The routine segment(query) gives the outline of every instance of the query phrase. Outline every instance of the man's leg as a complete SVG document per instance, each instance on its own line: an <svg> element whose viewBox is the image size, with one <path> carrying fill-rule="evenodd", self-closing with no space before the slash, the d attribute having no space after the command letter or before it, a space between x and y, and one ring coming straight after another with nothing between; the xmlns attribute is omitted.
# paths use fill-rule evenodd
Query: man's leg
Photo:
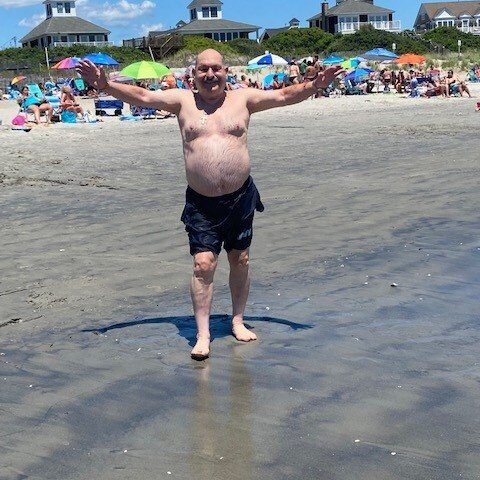
<svg viewBox="0 0 480 480"><path fill-rule="evenodd" d="M208 357L210 341L209 320L213 295L213 284L214 274L216 269L218 256L211 252L200 252L194 255L194 271L191 282L190 290L197 327L197 342L191 353L192 357L201 359Z"/></svg>
<svg viewBox="0 0 480 480"><path fill-rule="evenodd" d="M232 331L237 340L247 342L258 339L256 335L244 326L244 314L249 292L250 283L249 268L249 249L241 251L239 250L231 250L228 254L228 258L230 265L230 274L229 283L231 292L233 312L232 321Z"/></svg>

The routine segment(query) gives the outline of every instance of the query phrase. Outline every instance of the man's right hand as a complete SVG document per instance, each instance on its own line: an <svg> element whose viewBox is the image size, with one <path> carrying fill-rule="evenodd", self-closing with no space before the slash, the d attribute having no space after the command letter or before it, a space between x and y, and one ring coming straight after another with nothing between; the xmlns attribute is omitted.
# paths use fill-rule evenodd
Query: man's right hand
<svg viewBox="0 0 480 480"><path fill-rule="evenodd" d="M107 77L105 72L102 67L98 68L94 63L89 60L81 60L77 66L76 70L89 85L97 89L98 91L103 90L107 87L108 83Z"/></svg>

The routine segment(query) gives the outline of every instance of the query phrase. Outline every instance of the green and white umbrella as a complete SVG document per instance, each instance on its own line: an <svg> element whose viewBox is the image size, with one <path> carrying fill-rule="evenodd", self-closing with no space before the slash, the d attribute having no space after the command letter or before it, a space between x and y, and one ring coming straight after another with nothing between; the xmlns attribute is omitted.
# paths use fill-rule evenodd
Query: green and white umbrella
<svg viewBox="0 0 480 480"><path fill-rule="evenodd" d="M162 64L156 62L150 61L140 61L132 64L122 69L120 73L125 76L132 78L136 80L161 78L167 75L171 75L172 73L169 68Z"/></svg>

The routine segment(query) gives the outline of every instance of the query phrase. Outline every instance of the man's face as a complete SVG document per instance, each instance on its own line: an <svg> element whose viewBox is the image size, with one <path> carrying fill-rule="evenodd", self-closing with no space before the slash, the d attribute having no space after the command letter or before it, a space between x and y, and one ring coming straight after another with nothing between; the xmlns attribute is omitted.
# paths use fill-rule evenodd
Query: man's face
<svg viewBox="0 0 480 480"><path fill-rule="evenodd" d="M223 63L221 55L213 51L210 53L205 53L198 55L195 73L195 83L201 96L208 98L220 97L223 93L226 86L227 70Z"/></svg>

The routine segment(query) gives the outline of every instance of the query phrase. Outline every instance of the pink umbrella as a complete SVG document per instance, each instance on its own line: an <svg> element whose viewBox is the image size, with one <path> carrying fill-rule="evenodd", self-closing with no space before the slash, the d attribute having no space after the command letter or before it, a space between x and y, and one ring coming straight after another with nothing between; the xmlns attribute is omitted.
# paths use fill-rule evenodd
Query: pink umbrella
<svg viewBox="0 0 480 480"><path fill-rule="evenodd" d="M68 57L62 60L52 67L52 69L65 70L71 69L75 68L80 60L79 58L75 57Z"/></svg>

